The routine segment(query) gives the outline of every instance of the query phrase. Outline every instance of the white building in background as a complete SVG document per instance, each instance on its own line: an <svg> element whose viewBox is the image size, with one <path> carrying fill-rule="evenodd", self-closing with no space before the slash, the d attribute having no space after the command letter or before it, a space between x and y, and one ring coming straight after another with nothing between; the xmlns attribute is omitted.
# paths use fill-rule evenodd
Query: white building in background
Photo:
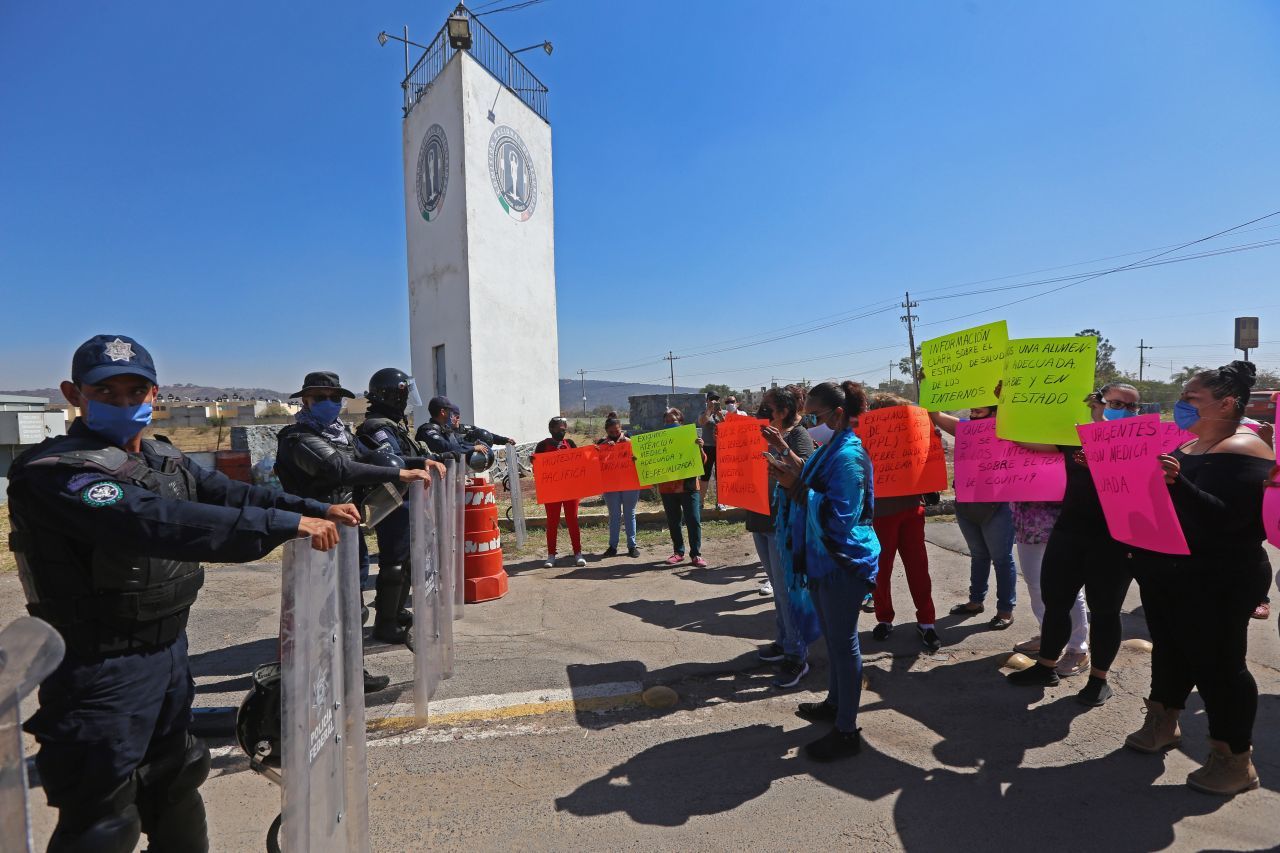
<svg viewBox="0 0 1280 853"><path fill-rule="evenodd" d="M8 484L7 473L14 458L31 446L40 443L46 438L65 434L66 423L63 414L56 410L49 411L49 398L8 395L0 395L0 503L5 503Z"/></svg>
<svg viewBox="0 0 1280 853"><path fill-rule="evenodd" d="M547 89L477 19L469 18L472 50L453 50L444 28L406 78L403 153L412 369L425 404L431 396L444 395L461 408L463 420L527 442L544 436L547 420L559 412L551 131L546 115ZM425 408L415 413L417 424L427 421Z"/></svg>

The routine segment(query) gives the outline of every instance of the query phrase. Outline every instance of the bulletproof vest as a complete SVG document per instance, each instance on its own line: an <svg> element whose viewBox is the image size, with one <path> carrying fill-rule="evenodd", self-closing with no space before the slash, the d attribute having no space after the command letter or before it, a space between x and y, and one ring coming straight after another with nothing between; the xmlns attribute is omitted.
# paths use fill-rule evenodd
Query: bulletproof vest
<svg viewBox="0 0 1280 853"><path fill-rule="evenodd" d="M356 459L356 448L354 439L344 445L330 441L321 434L301 425L291 425L282 430L278 437L278 450L274 469L284 491L297 496L332 504L349 503L353 501L353 487L329 480L321 480L307 473L299 464L295 455L312 452L299 444L304 436L321 441L350 461Z"/></svg>
<svg viewBox="0 0 1280 853"><path fill-rule="evenodd" d="M430 456L429 451L410 435L406 425L401 421L377 416L366 418L357 431L358 435L367 438L370 443L375 443L374 434L380 430L386 430L394 434L402 449L405 456Z"/></svg>
<svg viewBox="0 0 1280 853"><path fill-rule="evenodd" d="M29 612L55 626L73 650L88 657L150 650L165 646L178 637L187 624L188 613L203 582L203 571L198 563L140 555L70 537L42 520L38 510L22 499L10 501L11 549L15 552ZM181 463L182 453L164 441L143 440L144 456L131 455L116 447L57 452L57 439L47 449L23 460L22 467L54 466L72 471L81 471L145 489L166 500L195 500L196 480Z"/></svg>

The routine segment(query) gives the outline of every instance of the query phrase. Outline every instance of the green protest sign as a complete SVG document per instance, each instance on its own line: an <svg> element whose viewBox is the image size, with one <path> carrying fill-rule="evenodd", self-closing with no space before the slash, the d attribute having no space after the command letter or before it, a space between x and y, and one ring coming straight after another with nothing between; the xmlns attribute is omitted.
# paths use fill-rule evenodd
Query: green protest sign
<svg viewBox="0 0 1280 853"><path fill-rule="evenodd" d="M1075 425L1090 423L1090 411L1084 400L1093 391L1097 337L1073 337L1016 339L1009 341L1004 365L1003 386L997 414L997 436L1005 440L1062 445L1081 445Z"/></svg>
<svg viewBox="0 0 1280 853"><path fill-rule="evenodd" d="M701 448L696 443L698 433L694 425L684 425L632 436L631 444L640 484L647 485L685 479L702 475L703 469Z"/></svg>
<svg viewBox="0 0 1280 853"><path fill-rule="evenodd" d="M920 383L920 405L929 411L936 411L994 405L996 401L995 390L1003 375L1003 365L1008 343L1006 322L1002 320L934 338L923 342L921 348L923 378Z"/></svg>

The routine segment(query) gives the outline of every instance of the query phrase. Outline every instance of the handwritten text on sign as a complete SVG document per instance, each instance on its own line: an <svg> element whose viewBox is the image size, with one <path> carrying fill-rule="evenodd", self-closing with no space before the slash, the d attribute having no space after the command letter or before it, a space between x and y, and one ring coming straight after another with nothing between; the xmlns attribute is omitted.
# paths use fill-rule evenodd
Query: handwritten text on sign
<svg viewBox="0 0 1280 853"><path fill-rule="evenodd" d="M892 406L870 411L860 417L856 432L863 442L873 465L875 480L875 495L882 497L905 496L945 490L947 483L945 460L932 424L926 411L918 406Z"/></svg>
<svg viewBox="0 0 1280 853"><path fill-rule="evenodd" d="M922 368L925 374L920 384L920 402L925 409L933 411L994 405L997 401L995 390L1003 375L1003 364L1008 346L1006 321L997 322L930 339L921 344Z"/></svg>
<svg viewBox="0 0 1280 853"><path fill-rule="evenodd" d="M1072 445L1080 443L1074 425L1089 422L1090 412L1084 400L1093 391L1097 337L1077 337L1016 339L1009 342L1004 367L1002 394L997 415L997 435L1007 440L1060 445Z"/></svg>
<svg viewBox="0 0 1280 853"><path fill-rule="evenodd" d="M1161 453L1161 436L1158 414L1077 426L1089 470L1097 490L1111 536L1118 541L1155 552L1185 555L1189 550L1169 493L1158 458Z"/></svg>
<svg viewBox="0 0 1280 853"><path fill-rule="evenodd" d="M701 449L696 443L697 431L694 425L685 425L655 431L632 437L632 445L640 483L645 485L668 482L699 476L703 473Z"/></svg>
<svg viewBox="0 0 1280 853"><path fill-rule="evenodd" d="M717 457L716 470L718 503L743 508L766 515L770 513L767 463L763 457L767 446L760 429L768 425L768 421L745 417L726 418L717 431Z"/></svg>
<svg viewBox="0 0 1280 853"><path fill-rule="evenodd" d="M633 450L629 440L611 444L600 444L596 446L599 454L603 492L638 490L640 486L633 457Z"/></svg>
<svg viewBox="0 0 1280 853"><path fill-rule="evenodd" d="M1036 451L996 437L994 418L960 422L957 426L955 448L955 489L957 502L1024 501L1061 501L1065 492L1066 478L1064 459L1060 453Z"/></svg>
<svg viewBox="0 0 1280 853"><path fill-rule="evenodd" d="M572 500L602 494L602 489L599 456L596 446L588 446L580 448L539 453L534 454L533 460L536 500L541 504Z"/></svg>

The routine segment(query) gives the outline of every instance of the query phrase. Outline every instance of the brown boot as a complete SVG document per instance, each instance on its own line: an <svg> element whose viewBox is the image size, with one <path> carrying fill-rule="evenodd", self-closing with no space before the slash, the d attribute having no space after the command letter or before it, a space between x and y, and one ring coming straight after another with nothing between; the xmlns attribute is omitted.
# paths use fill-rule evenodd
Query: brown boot
<svg viewBox="0 0 1280 853"><path fill-rule="evenodd" d="M1145 719L1141 728L1127 737L1124 745L1137 751L1150 754L1159 753L1178 746L1181 742L1181 738L1178 720L1181 709L1167 708L1161 703L1145 699Z"/></svg>
<svg viewBox="0 0 1280 853"><path fill-rule="evenodd" d="M1204 766L1188 775L1187 784L1194 789L1205 793L1223 796L1229 796L1259 788L1259 779L1251 759L1252 748L1242 753L1234 754L1225 742L1210 739L1211 750Z"/></svg>

